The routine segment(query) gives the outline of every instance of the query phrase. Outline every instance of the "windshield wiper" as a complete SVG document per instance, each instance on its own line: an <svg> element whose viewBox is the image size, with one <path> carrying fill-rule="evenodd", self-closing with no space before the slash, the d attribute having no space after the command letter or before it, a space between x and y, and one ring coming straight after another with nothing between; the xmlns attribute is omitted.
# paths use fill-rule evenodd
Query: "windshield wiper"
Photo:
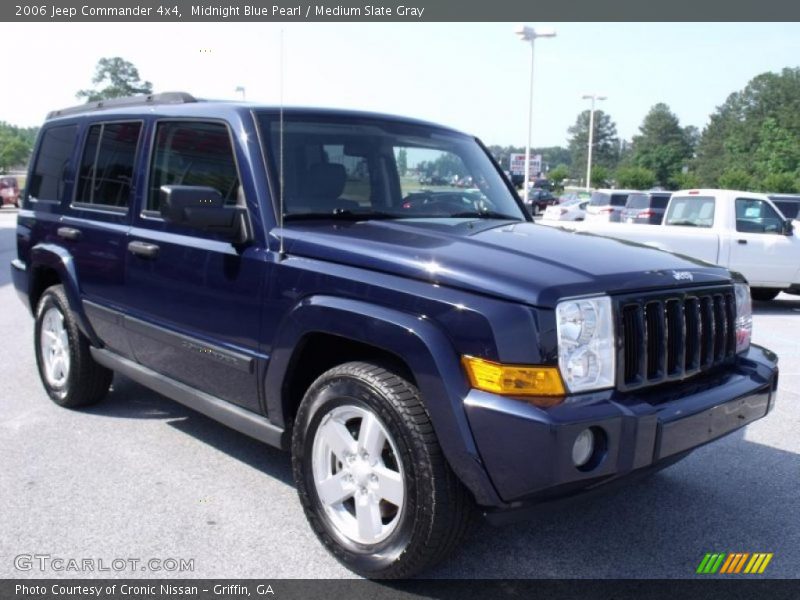
<svg viewBox="0 0 800 600"><path fill-rule="evenodd" d="M484 219L507 220L512 220L519 221L524 220L519 217L516 217L493 211L467 211L448 215L447 218L471 218Z"/></svg>
<svg viewBox="0 0 800 600"><path fill-rule="evenodd" d="M355 221L364 220L397 219L402 217L393 214L377 211L367 211L361 212L338 208L328 212L318 211L320 212L292 213L284 214L284 221L324 220L330 219L335 220Z"/></svg>

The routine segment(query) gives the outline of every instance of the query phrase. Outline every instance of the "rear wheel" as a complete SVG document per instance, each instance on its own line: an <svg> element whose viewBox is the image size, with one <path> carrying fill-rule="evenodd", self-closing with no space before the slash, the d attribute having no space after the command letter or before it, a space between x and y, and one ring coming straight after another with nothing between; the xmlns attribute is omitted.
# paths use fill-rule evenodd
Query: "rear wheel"
<svg viewBox="0 0 800 600"><path fill-rule="evenodd" d="M468 526L472 505L468 494L447 465L418 392L410 382L381 366L353 361L327 371L310 386L299 408L293 435L293 471L301 502L314 532L329 551L346 566L358 574L372 578L405 578L431 566L446 556L455 548Z"/></svg>
<svg viewBox="0 0 800 600"><path fill-rule="evenodd" d="M772 288L751 288L751 296L754 300L759 301L771 301L777 297L781 290Z"/></svg>
<svg viewBox="0 0 800 600"><path fill-rule="evenodd" d="M98 364L91 357L88 340L81 332L70 310L63 286L57 285L49 288L44 292L37 306L34 337L37 365L42 383L51 399L60 406L72 408L94 404L101 400L106 394L112 382L113 372Z"/></svg>

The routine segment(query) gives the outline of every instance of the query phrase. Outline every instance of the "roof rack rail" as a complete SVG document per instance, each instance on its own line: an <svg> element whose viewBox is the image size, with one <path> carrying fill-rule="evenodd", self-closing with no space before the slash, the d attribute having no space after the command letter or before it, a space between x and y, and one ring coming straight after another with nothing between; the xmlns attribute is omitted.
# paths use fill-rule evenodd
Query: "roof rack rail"
<svg viewBox="0 0 800 600"><path fill-rule="evenodd" d="M73 115L115 108L158 105L165 104L178 104L198 102L196 98L185 92L164 92L162 93L145 95L122 97L104 100L88 102L84 104L65 108L49 112L47 116L47 120L58 117Z"/></svg>

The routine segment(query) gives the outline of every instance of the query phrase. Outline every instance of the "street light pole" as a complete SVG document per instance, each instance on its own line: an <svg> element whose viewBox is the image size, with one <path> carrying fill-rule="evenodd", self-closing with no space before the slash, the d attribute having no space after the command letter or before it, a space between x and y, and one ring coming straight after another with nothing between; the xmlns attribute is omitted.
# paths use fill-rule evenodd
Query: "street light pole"
<svg viewBox="0 0 800 600"><path fill-rule="evenodd" d="M237 86L235 90L236 93L241 93L242 100L244 101L246 98L246 91L244 86Z"/></svg>
<svg viewBox="0 0 800 600"><path fill-rule="evenodd" d="M591 99L588 146L588 152L586 178L586 187L587 193L591 188L591 172L592 162L593 140L594 123L595 103L598 100L605 100L607 97L594 93L583 95L583 99Z"/></svg>
<svg viewBox="0 0 800 600"><path fill-rule="evenodd" d="M523 192L523 199L527 199L527 195L530 178L530 166L532 135L533 103L534 60L534 43L536 38L543 37L556 37L556 31L552 29L541 29L537 30L531 27L521 25L515 29L516 35L523 41L530 42L531 52L531 60L529 90L528 122L527 141L525 152L525 158Z"/></svg>

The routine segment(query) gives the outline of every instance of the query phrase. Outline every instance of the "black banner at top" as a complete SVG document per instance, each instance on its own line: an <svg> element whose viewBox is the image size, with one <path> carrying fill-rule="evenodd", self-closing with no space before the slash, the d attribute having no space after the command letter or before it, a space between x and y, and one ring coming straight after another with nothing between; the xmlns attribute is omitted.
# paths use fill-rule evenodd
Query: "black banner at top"
<svg viewBox="0 0 800 600"><path fill-rule="evenodd" d="M24 22L116 22L131 21L154 22L199 22L228 21L251 22L418 22L593 21L684 21L699 22L738 21L787 21L800 20L800 3L783 0L670 0L666 2L639 0L375 0L342 0L335 2L296 0L165 0L56 0L49 2L29 0L0 3L0 20Z"/></svg>

